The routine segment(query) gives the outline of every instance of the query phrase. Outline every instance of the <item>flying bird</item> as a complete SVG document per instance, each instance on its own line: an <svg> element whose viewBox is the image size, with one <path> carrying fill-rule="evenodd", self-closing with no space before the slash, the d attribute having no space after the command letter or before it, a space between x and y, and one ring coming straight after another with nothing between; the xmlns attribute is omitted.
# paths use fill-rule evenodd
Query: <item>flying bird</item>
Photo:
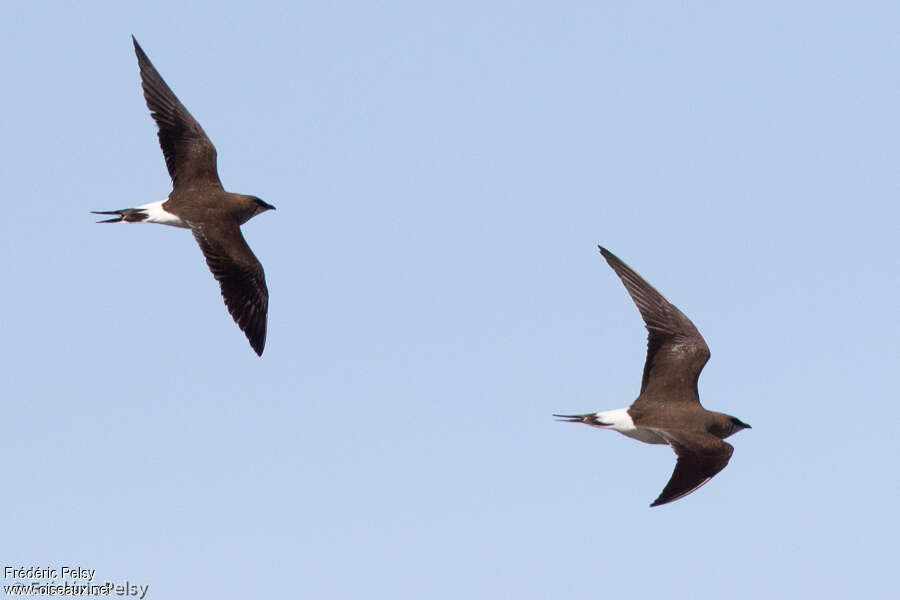
<svg viewBox="0 0 900 600"><path fill-rule="evenodd" d="M158 126L158 138L173 185L172 192L163 200L131 208L109 211L91 211L95 214L116 215L99 223L154 223L190 229L205 257L208 266L219 284L226 306L234 320L247 337L253 350L261 356L265 345L267 324L268 294L263 268L243 237L239 227L253 217L275 207L254 196L225 192L218 175L216 149L204 131L164 81L134 37L133 43L139 66L144 96L152 117Z"/></svg>
<svg viewBox="0 0 900 600"><path fill-rule="evenodd" d="M751 426L732 416L707 410L700 404L697 384L699 376L710 355L708 346L692 322L633 270L605 248L599 247L601 253L621 280L638 309L648 330L648 347L640 392L630 407L579 415L552 415L564 421L582 423L599 428L610 429L648 444L668 444L678 456L674 472L659 496L650 506L657 506L677 500L697 490L727 465L734 449L724 438Z"/></svg>

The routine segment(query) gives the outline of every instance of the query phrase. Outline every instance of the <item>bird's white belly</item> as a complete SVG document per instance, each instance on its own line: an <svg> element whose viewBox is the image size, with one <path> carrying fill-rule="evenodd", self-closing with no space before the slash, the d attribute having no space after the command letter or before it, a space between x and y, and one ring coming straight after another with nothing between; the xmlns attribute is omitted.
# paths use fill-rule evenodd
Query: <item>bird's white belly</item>
<svg viewBox="0 0 900 600"><path fill-rule="evenodd" d="M166 199L136 207L145 211L147 215L145 222L155 223L178 227L189 228L190 225L177 216L165 210L162 205L169 199Z"/></svg>
<svg viewBox="0 0 900 600"><path fill-rule="evenodd" d="M596 415L599 427L612 429L628 437L650 444L667 444L666 440L652 430L640 428L636 427L627 411L627 407L613 410L597 412Z"/></svg>

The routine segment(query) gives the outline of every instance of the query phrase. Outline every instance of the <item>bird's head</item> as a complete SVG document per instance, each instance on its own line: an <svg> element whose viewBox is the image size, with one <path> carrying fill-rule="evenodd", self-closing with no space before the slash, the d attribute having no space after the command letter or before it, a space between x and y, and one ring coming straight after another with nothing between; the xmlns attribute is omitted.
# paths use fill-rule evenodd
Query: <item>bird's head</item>
<svg viewBox="0 0 900 600"><path fill-rule="evenodd" d="M232 197L235 200L232 205L233 214L237 218L238 222L242 225L257 215L270 210L275 210L274 206L267 203L256 196L233 194Z"/></svg>
<svg viewBox="0 0 900 600"><path fill-rule="evenodd" d="M708 425L708 431L721 439L724 439L743 429L747 429L752 427L737 418L723 413L713 413L713 417Z"/></svg>
<svg viewBox="0 0 900 600"><path fill-rule="evenodd" d="M250 198L252 198L254 205L254 210L253 217L263 212L270 210L275 210L275 206L267 203L261 199L255 196Z"/></svg>
<svg viewBox="0 0 900 600"><path fill-rule="evenodd" d="M729 435L733 434L743 429L748 429L752 427L748 424L743 422L739 419L732 416L728 416L730 427L730 431Z"/></svg>

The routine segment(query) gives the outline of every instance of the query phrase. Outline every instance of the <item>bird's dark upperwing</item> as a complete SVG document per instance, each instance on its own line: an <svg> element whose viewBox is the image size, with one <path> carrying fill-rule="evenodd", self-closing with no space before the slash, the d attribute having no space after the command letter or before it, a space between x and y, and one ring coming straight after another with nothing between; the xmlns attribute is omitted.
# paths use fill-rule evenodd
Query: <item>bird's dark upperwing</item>
<svg viewBox="0 0 900 600"><path fill-rule="evenodd" d="M232 317L247 337L254 351L261 356L265 345L268 301L268 293L262 266L249 247L242 235L238 225L234 223L226 225L200 225L192 228L193 233L206 259L207 264L220 285L223 298Z"/></svg>
<svg viewBox="0 0 900 600"><path fill-rule="evenodd" d="M641 386L641 395L635 403L636 406L644 399L664 396L668 401L683 400L700 402L697 392L697 380L710 355L709 348L692 322L654 288L617 257L601 246L601 253L619 277L639 310L648 331L648 348Z"/></svg>
<svg viewBox="0 0 900 600"><path fill-rule="evenodd" d="M678 457L672 476L659 496L650 506L658 506L681 498L691 493L706 483L727 465L733 452L733 446L708 433L663 430L655 429L672 447Z"/></svg>
<svg viewBox="0 0 900 600"><path fill-rule="evenodd" d="M202 128L177 98L152 64L134 37L132 36L135 52L137 56L145 99L152 116L158 126L158 137L165 159L166 165L175 189L195 183L213 184L221 188L221 184L217 172L217 154L214 146Z"/></svg>

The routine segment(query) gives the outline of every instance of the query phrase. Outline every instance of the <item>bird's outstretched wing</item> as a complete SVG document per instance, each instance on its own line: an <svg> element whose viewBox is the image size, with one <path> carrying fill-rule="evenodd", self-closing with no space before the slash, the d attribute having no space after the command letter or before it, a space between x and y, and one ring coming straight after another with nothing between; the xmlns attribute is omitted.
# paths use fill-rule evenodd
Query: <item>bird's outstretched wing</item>
<svg viewBox="0 0 900 600"><path fill-rule="evenodd" d="M676 400L699 401L697 390L697 380L710 355L709 348L692 322L654 288L617 257L601 246L600 252L619 277L639 310L648 331L648 347L641 385L641 395L635 403L636 406L655 397L666 397L668 401Z"/></svg>
<svg viewBox="0 0 900 600"><path fill-rule="evenodd" d="M145 100L153 118L157 122L159 142L165 158L166 165L175 189L198 183L222 187L217 171L217 155L215 147L202 128L178 99L157 71L134 37L132 36L135 51L138 61Z"/></svg>
<svg viewBox="0 0 900 600"><path fill-rule="evenodd" d="M234 320L245 334L255 352L261 356L265 345L267 321L268 293L263 268L244 239L238 225L235 223L227 225L200 225L192 228L193 233L206 259L207 264L220 285L223 298L228 309Z"/></svg>
<svg viewBox="0 0 900 600"><path fill-rule="evenodd" d="M659 496L650 506L658 506L681 498L700 488L727 465L734 450L733 446L708 433L676 431L655 429L670 445L678 457L672 476Z"/></svg>

